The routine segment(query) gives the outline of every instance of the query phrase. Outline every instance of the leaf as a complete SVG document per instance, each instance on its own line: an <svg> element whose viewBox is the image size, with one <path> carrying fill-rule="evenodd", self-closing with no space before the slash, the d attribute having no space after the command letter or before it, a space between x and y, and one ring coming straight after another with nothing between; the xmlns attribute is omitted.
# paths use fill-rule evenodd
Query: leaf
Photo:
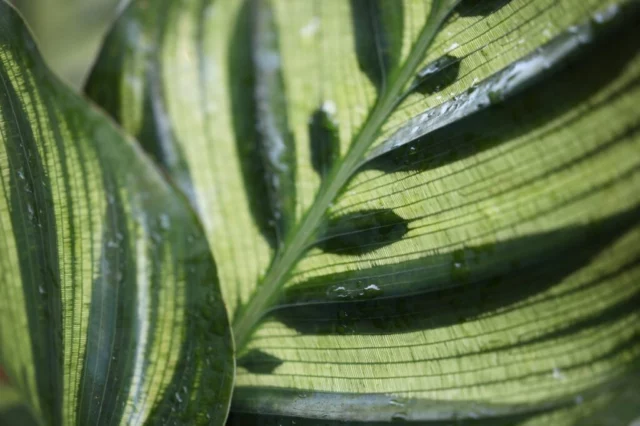
<svg viewBox="0 0 640 426"><path fill-rule="evenodd" d="M8 4L0 2L0 246L0 387L5 380L24 409L0 407L1 418L20 425L32 414L40 424L114 424L223 423L227 415L234 372L233 345L216 276L216 268L196 217L184 197L165 181L142 152L105 117L53 76L41 59L28 32L15 11Z"/></svg>
<svg viewBox="0 0 640 426"><path fill-rule="evenodd" d="M232 422L289 421L298 423L420 421L450 423L482 416L487 425L556 421L570 424L601 410L616 386L624 386L638 370L639 221L640 113L635 106L640 95L640 59L634 30L639 18L638 2L551 0L392 2L202 1L174 0L152 10L134 2L110 34L87 87L88 94L118 117L153 100L167 113L141 116L174 131L168 147L183 154L191 179L180 184L197 205L220 270L222 291L231 317L240 361L232 405ZM264 152L260 126L271 117L287 117L278 134L291 136L288 183L295 185L295 208L285 210L291 223L275 245L267 238L254 207L266 192L247 177L245 151ZM252 108L261 99L255 85L264 65L254 59L267 54L273 61L277 102L268 111ZM155 97L130 90L128 80L152 85L154 75L162 75L162 95ZM267 15L272 33L262 45L244 43L263 33L262 13ZM122 119L122 124L152 147L164 146L165 140L148 137ZM114 79L126 103L99 88ZM276 218L275 204L262 202L262 217ZM182 169L159 157L171 175L181 178ZM273 178L262 163L263 187ZM133 67L149 54L145 69ZM164 15L163 27L149 24Z"/></svg>

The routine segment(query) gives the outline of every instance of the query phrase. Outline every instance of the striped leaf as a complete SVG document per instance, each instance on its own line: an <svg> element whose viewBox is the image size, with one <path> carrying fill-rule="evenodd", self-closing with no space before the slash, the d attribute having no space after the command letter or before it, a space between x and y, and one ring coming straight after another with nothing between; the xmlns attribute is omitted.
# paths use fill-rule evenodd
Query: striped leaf
<svg viewBox="0 0 640 426"><path fill-rule="evenodd" d="M638 2L620 0L434 0L428 1L134 0L111 32L87 84L86 92L137 138L185 192L201 216L220 271L222 293L231 318L239 357L231 419L238 424L267 421L313 424L328 422L449 421L487 416L487 424L571 424L596 418L600 409L616 403L629 387L628 378L637 374L640 355L640 191L640 59L638 38L634 31L640 21Z"/></svg>
<svg viewBox="0 0 640 426"><path fill-rule="evenodd" d="M0 421L15 425L22 424L29 415L43 425L110 425L223 423L227 415L234 374L232 339L217 280L216 268L198 221L187 200L163 179L146 156L103 115L54 77L45 66L28 31L15 11L6 2L0 2L0 412Z"/></svg>

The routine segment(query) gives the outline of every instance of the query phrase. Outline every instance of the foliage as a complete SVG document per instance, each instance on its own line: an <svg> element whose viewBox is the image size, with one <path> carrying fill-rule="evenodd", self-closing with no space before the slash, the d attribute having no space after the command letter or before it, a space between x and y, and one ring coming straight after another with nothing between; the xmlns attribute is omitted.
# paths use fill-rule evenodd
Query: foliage
<svg viewBox="0 0 640 426"><path fill-rule="evenodd" d="M2 188L0 281L5 294L0 311L0 362L6 372L5 418L21 403L46 424L223 424L241 424L381 424L396 420L427 424L625 424L637 417L640 349L640 192L640 75L639 2L603 0L434 0L428 1L134 0L114 25L88 80L86 94L138 141L146 154L105 116L49 75L14 11L0 5L0 119Z"/></svg>

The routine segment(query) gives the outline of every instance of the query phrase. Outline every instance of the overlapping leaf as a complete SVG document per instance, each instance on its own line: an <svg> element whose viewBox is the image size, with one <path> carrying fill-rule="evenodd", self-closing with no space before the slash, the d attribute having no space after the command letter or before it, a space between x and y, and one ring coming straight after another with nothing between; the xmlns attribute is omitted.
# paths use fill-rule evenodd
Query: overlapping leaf
<svg viewBox="0 0 640 426"><path fill-rule="evenodd" d="M638 370L638 302L639 134L640 60L633 30L639 20L637 3L600 0L339 2L166 0L133 3L112 30L86 90L143 143L190 197L202 217L216 258L241 357L232 411L241 425L246 414L357 421L440 420L485 416L491 422L540 422L552 416L567 424L588 417Z"/></svg>
<svg viewBox="0 0 640 426"><path fill-rule="evenodd" d="M4 2L0 2L0 365L1 419L12 424L22 424L24 412L5 405L10 400L26 405L41 424L171 424L225 422L234 374L232 339L217 282L216 268L196 217L184 197L164 181L143 153L105 117L56 79L44 65L31 38L16 12Z"/></svg>

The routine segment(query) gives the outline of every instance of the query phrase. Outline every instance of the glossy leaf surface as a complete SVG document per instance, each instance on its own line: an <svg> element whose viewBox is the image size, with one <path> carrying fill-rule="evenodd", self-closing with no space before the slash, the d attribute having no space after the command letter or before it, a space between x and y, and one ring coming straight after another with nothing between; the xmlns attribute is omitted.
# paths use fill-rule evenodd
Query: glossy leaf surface
<svg viewBox="0 0 640 426"><path fill-rule="evenodd" d="M637 373L640 353L639 305L640 111L640 68L637 3L605 0L419 1L223 1L160 0L134 2L111 32L86 91L139 139L188 195L201 216L220 269L222 291L234 324L239 367L232 409L234 421L265 420L387 422L392 420L431 421L486 417L489 424L547 422L551 415L568 425L586 418Z"/></svg>
<svg viewBox="0 0 640 426"><path fill-rule="evenodd" d="M23 424L25 411L15 411L11 400L28 409L41 425L179 424L224 423L227 413L234 373L232 339L217 280L216 268L196 216L183 196L167 183L142 151L105 116L55 78L44 65L30 35L14 9L0 1L0 373L0 418L10 424Z"/></svg>

